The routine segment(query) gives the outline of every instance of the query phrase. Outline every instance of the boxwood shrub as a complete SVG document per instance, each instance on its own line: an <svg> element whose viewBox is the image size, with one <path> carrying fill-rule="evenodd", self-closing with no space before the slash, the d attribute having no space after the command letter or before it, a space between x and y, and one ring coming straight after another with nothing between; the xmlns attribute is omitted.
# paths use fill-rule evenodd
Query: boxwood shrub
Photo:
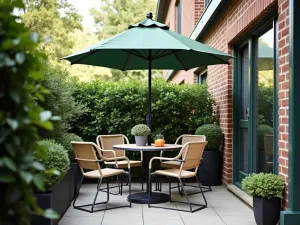
<svg viewBox="0 0 300 225"><path fill-rule="evenodd" d="M247 177L242 180L242 187L245 192L252 196L257 197L266 198L271 199L269 198L276 197L281 198L283 193L284 186L284 181L277 175L269 173L254 173L247 176Z"/></svg>
<svg viewBox="0 0 300 225"><path fill-rule="evenodd" d="M72 132L77 134L82 137L85 141L95 141L96 136L100 134L109 134L120 133L126 135L132 143L135 137L131 133L131 128L138 124L144 124L147 112L147 101L148 87L146 82L132 80L127 82L122 81L118 82L101 82L77 83L74 95L76 101L84 102L90 111L76 118L72 123ZM198 85L194 84L188 85L183 85L173 84L166 82L162 79L153 79L152 84L152 109L153 123L151 129L151 137L154 138L157 133L163 134L167 143L174 143L177 137L183 134L190 133L194 133L197 127L214 121L213 111L214 105L214 100L211 94L209 93L206 85Z"/></svg>
<svg viewBox="0 0 300 225"><path fill-rule="evenodd" d="M205 150L218 150L222 142L222 130L218 125L212 124L206 124L202 126L201 126L196 130L195 134L198 135L205 135L206 137L207 142L208 142L205 148Z"/></svg>
<svg viewBox="0 0 300 225"><path fill-rule="evenodd" d="M44 165L46 169L55 169L59 171L61 175L49 174L48 173L44 176L46 177L45 186L45 190L48 191L56 184L58 184L63 178L66 174L69 168L70 164L67 151L66 151L62 145L55 142L55 141L50 139L46 140L42 140L37 142L37 145L41 148L43 148L46 152L46 157L40 157L39 153L35 155L36 160L42 162Z"/></svg>

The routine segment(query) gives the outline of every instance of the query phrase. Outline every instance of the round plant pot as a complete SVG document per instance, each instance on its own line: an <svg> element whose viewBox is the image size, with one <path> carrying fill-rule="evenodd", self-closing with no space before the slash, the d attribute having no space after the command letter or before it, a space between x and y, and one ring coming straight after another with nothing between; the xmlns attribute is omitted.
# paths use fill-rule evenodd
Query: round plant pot
<svg viewBox="0 0 300 225"><path fill-rule="evenodd" d="M207 186L213 186L222 185L222 178L223 152L221 151L204 151L203 154L200 166L199 165L198 176L199 180L202 185Z"/></svg>
<svg viewBox="0 0 300 225"><path fill-rule="evenodd" d="M253 197L253 208L255 220L257 224L258 225L276 225L278 222L280 217L281 203L281 199L276 197L270 199L258 197Z"/></svg>
<svg viewBox="0 0 300 225"><path fill-rule="evenodd" d="M135 136L135 141L137 146L146 146L147 140L148 140L148 136Z"/></svg>

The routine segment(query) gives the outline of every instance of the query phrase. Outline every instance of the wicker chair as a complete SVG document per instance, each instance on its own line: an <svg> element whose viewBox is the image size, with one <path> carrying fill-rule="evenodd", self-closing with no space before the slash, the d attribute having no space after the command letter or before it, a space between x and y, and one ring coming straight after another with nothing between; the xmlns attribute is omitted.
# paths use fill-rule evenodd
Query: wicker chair
<svg viewBox="0 0 300 225"><path fill-rule="evenodd" d="M205 140L201 142L188 142L184 144L181 150L177 156L173 158L158 157L154 157L150 160L149 167L149 185L151 188L151 180L152 176L156 175L165 176L169 177L169 188L170 202L177 202L181 203L188 204L190 209L186 210L177 209L177 210L182 211L193 212L200 210L207 207L207 202L201 185L198 179L197 174L198 168L200 164L200 160L201 160L204 149L207 143ZM205 204L199 204L191 203L183 185L182 179L186 179L196 177L197 182L201 193L204 200ZM187 202L176 201L172 201L171 194L171 177L177 178L180 183L181 187L186 198ZM162 160L170 162L178 162L180 166L177 168L170 168L162 170L157 170L153 173L151 172L152 164L154 160ZM163 207L155 206L151 206L149 200L148 207L161 208L176 210L176 209L172 208ZM191 205L201 206L193 210ZM150 196L150 189L149 194Z"/></svg>
<svg viewBox="0 0 300 225"><path fill-rule="evenodd" d="M128 139L125 135L121 134L114 134L110 135L98 135L96 139L97 144L100 150L104 157L108 158L117 157L125 157L127 153L123 150L113 150L113 145L120 144L125 144L123 143L129 144L129 140ZM121 168L123 169L128 168L128 164L126 160L120 160L116 161L114 160L110 160L112 161L107 161L106 160L105 165L112 166L115 168ZM130 166L131 168L136 167L141 167L141 171L143 175L143 171L142 163L143 159L143 153L141 150L141 159L139 160L129 160ZM111 188L119 187L119 192L116 194L122 194L121 190L122 186L126 186L122 184L120 187L120 180L118 176L117 175L118 186L112 187ZM142 180L142 191L143 189L143 178ZM116 193L112 193L110 194L114 194Z"/></svg>
<svg viewBox="0 0 300 225"><path fill-rule="evenodd" d="M129 182L129 197L131 194L131 186L130 165L129 160L124 156L115 157L107 158L102 155L100 150L99 150L97 145L91 142L76 142L72 141L71 143L73 147L76 159L78 162L80 169L82 173L83 177L81 181L79 189L73 202L73 208L92 213L96 211L100 211L119 208L126 207L131 207L131 198L129 201L129 205L119 206L108 208L107 209L107 205L104 209L93 210L95 205L103 204L107 204L109 200L109 177L117 176L122 175L127 175ZM84 178L98 179L97 190L92 204L80 205L75 205L77 199L79 195L80 189ZM109 160L126 160L128 168L128 173L122 169L106 168L102 169L99 164L101 162L105 162ZM107 194L107 199L103 202L96 203L98 192L102 190L106 190ZM101 183L105 178L107 182L107 187L101 190ZM98 150L101 160L98 160L95 150ZM83 208L83 207L91 206L91 210Z"/></svg>
<svg viewBox="0 0 300 225"><path fill-rule="evenodd" d="M206 141L206 136L202 135L191 135L185 134L180 136L179 136L176 141L175 144L181 144L183 145L187 143L187 142L196 141ZM180 162L178 161L166 161L162 162L161 160L160 168L179 169L180 167ZM156 190L162 191L161 190L161 183L159 182L157 182L156 187L157 185ZM207 187L201 187L205 190L203 191L212 191L211 187L209 186ZM185 186L195 187L198 188L198 186L194 186L189 184L186 184L185 181L183 182ZM179 182L178 185L179 194L183 195L182 191L180 191L179 186ZM188 195L198 194L200 192L195 192L193 193L189 193ZM163 151L161 151L160 156L161 157L163 157ZM202 164L199 165L202 166Z"/></svg>

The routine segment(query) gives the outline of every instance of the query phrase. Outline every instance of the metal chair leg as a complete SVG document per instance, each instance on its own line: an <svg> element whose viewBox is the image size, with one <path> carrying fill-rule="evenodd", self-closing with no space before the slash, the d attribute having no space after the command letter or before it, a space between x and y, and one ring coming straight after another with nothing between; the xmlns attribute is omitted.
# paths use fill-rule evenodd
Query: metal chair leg
<svg viewBox="0 0 300 225"><path fill-rule="evenodd" d="M97 188L96 195L95 195L93 203L91 207L91 212L94 212L94 205L95 205L99 190L102 182L102 177L98 183L99 188ZM109 191L107 188L107 193ZM107 182L108 184L108 181Z"/></svg>
<svg viewBox="0 0 300 225"><path fill-rule="evenodd" d="M130 209L132 205L131 196L131 170L129 167L128 171L128 175L129 185L129 197L130 195L129 200L129 205Z"/></svg>
<svg viewBox="0 0 300 225"><path fill-rule="evenodd" d="M196 179L198 184L203 198L205 202L205 206L207 206L207 201L205 197L204 193L202 189L201 183L200 183L198 178L196 175Z"/></svg>
<svg viewBox="0 0 300 225"><path fill-rule="evenodd" d="M149 185L148 192L148 208L150 208L150 202L151 188L152 184L151 183L151 177L152 177L151 173L151 169L149 169L149 174L148 187Z"/></svg>
<svg viewBox="0 0 300 225"><path fill-rule="evenodd" d="M141 172L142 174L141 179L142 183L141 181L142 185L142 191L144 190L143 181L144 179L144 175L143 166L141 166Z"/></svg>
<svg viewBox="0 0 300 225"><path fill-rule="evenodd" d="M73 202L73 206L75 209L75 203L79 194L80 190L81 187L84 179L84 177L82 177L79 187Z"/></svg>
<svg viewBox="0 0 300 225"><path fill-rule="evenodd" d="M180 182L182 189L183 192L185 196L190 208L190 212L192 212L192 207L187 194L186 193L185 188L184 190L184 186L181 179L179 178L178 178Z"/></svg>
<svg viewBox="0 0 300 225"><path fill-rule="evenodd" d="M171 197L171 177L169 177L169 192L170 202L172 202Z"/></svg>

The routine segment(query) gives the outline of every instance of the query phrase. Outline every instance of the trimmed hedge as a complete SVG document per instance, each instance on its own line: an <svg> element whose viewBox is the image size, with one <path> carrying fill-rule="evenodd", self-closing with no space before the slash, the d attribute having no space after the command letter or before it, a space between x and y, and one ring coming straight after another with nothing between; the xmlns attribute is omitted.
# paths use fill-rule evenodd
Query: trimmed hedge
<svg viewBox="0 0 300 225"><path fill-rule="evenodd" d="M72 132L77 134L87 141L95 141L97 135L102 134L108 134L121 133L125 135L129 138L130 142L134 143L134 136L130 134L131 128L138 124L144 124L147 111L147 99L148 89L147 82L137 81L123 82L105 82L77 83L74 95L76 101L84 102L89 109L89 112L78 117L72 124ZM153 79L152 90L152 106L153 124L151 130L151 136L154 140L155 135L159 133L163 134L167 143L174 143L177 137L186 133L194 133L197 127L214 121L213 110L214 100L208 90L206 85L180 85L168 83L161 79Z"/></svg>

